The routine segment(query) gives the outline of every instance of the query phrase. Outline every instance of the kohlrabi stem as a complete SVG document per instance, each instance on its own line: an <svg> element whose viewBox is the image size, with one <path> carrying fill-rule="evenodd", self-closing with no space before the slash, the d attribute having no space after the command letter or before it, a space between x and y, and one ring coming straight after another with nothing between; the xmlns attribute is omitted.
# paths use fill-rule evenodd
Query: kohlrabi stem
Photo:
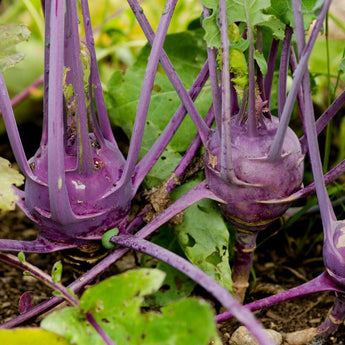
<svg viewBox="0 0 345 345"><path fill-rule="evenodd" d="M317 331L319 335L327 336L329 335L338 329L339 325L343 323L345 316L345 295L343 290L341 293L337 292L336 291L336 295L334 303L331 310L328 314L326 319L322 324L317 327Z"/></svg>
<svg viewBox="0 0 345 345"><path fill-rule="evenodd" d="M327 96L328 94L327 101L327 106L329 107L332 101L333 94L332 89L332 85L330 69L330 61L329 38L329 33L328 16L327 14L325 21L325 28L326 50L326 55L327 77L327 81L328 87ZM326 131L326 135L324 147L323 170L325 172L328 170L329 166L329 162L332 140L333 121L331 119L327 125Z"/></svg>
<svg viewBox="0 0 345 345"><path fill-rule="evenodd" d="M138 159L146 121L153 85L165 38L171 18L173 14L177 0L167 0L161 17L152 47L147 66L141 91L135 120L127 158L123 173L117 186L120 188L124 183L128 183L132 177Z"/></svg>
<svg viewBox="0 0 345 345"><path fill-rule="evenodd" d="M303 103L304 105L304 100L302 87L301 84L297 92L297 101L299 113L302 124L302 126L305 133L304 122L304 108ZM295 52L294 47L290 45L290 56L289 63L292 74L293 76L298 66L297 58ZM306 147L302 147L302 151L304 154L307 150L307 148Z"/></svg>
<svg viewBox="0 0 345 345"><path fill-rule="evenodd" d="M235 252L235 263L233 266L232 275L233 287L233 291L236 299L242 304L245 298L245 294L249 284L248 282L252 265L253 260L254 252L256 248L256 241L258 232L241 231L241 229L236 228L236 240L234 248Z"/></svg>
<svg viewBox="0 0 345 345"><path fill-rule="evenodd" d="M319 33L328 10L331 0L325 0L319 14L311 33L307 44L304 49L300 59L298 67L295 72L293 81L287 98L284 107L278 128L275 137L268 155L268 160L272 162L276 161L280 158L281 154L282 147L289 122L295 99L301 82L303 77L307 70L308 62L311 52Z"/></svg>
<svg viewBox="0 0 345 345"><path fill-rule="evenodd" d="M63 286L63 285L53 281L52 277L37 267L24 260L22 261L16 256L9 254L0 253L0 261L5 262L3 263L9 264L29 273L34 277L38 279L48 286L53 290L57 291L61 294L64 299L71 303L74 307L78 307L79 301L68 292L66 287Z"/></svg>
<svg viewBox="0 0 345 345"><path fill-rule="evenodd" d="M50 51L49 62L50 66L49 77L48 104L48 112L49 116L48 125L48 178L49 192L50 208L52 219L57 219L63 224L72 223L75 219L70 203L65 181L64 148L64 133L63 110L63 82L64 60L64 13L65 15L64 1L53 0L50 7Z"/></svg>
<svg viewBox="0 0 345 345"><path fill-rule="evenodd" d="M87 312L86 316L87 320L97 332L103 340L104 341L106 345L116 345L116 344L108 335L103 329L97 321L93 316L91 312Z"/></svg>
<svg viewBox="0 0 345 345"><path fill-rule="evenodd" d="M72 61L71 71L73 78L73 82L75 109L77 140L78 169L81 174L85 176L91 175L94 169L90 154L89 130L85 92L84 85L84 69L81 60L81 53L79 33L77 5L76 1L66 1L66 13L69 14L68 19L70 31L71 47Z"/></svg>
<svg viewBox="0 0 345 345"><path fill-rule="evenodd" d="M11 104L12 108L14 107L31 95L32 91L35 89L36 89L42 85L43 81L43 75L41 75L27 87L22 91L16 95L11 99ZM1 108L0 110L0 116L2 113Z"/></svg>
<svg viewBox="0 0 345 345"><path fill-rule="evenodd" d="M323 292L328 291L333 291L342 293L343 291L340 287L331 280L328 274L325 272L317 277L303 284L293 288L276 294L253 302L243 306L251 311L254 311L269 307L286 301L305 296L311 294ZM235 316L230 312L225 312L216 316L216 322L223 322Z"/></svg>
<svg viewBox="0 0 345 345"><path fill-rule="evenodd" d="M205 145L208 132L208 128L204 122L198 111L196 107L189 96L181 80L177 74L168 57L163 49L161 49L160 61L162 66L166 73L171 83L174 87L177 93L185 107L187 111L190 115L196 126L203 142ZM147 39L152 47L155 35L146 17L137 1L138 0L127 0L130 6Z"/></svg>
<svg viewBox="0 0 345 345"><path fill-rule="evenodd" d="M231 119L230 106L231 102L230 81L230 72L229 68L230 64L229 50L230 44L228 34L228 26L227 17L226 0L219 0L219 21L221 41L221 114L221 141L220 164L220 173L223 179L231 181L234 173L232 164L231 123Z"/></svg>
<svg viewBox="0 0 345 345"><path fill-rule="evenodd" d="M74 240L73 244L65 243L54 242L47 240L42 237L40 237L35 240L31 241L26 241L6 239L0 239L0 246L1 250L6 252L11 251L19 252L21 251L25 252L38 253L45 253L74 248L77 247L88 244L88 242L81 240Z"/></svg>
<svg viewBox="0 0 345 345"><path fill-rule="evenodd" d="M3 75L0 70L0 108L2 112L3 119L6 127L6 132L8 137L17 163L19 167L22 172L27 178L31 178L32 180L36 180L36 178L32 172L27 161L27 160L21 140L16 122L11 103Z"/></svg>
<svg viewBox="0 0 345 345"><path fill-rule="evenodd" d="M247 34L248 39L249 43L248 54L248 76L249 80L248 89L249 94L248 97L248 134L253 137L257 135L257 123L255 107L255 79L254 56L254 41L253 32L254 30L250 18L248 11L248 7L247 0L244 0L244 5L246 14Z"/></svg>
<svg viewBox="0 0 345 345"><path fill-rule="evenodd" d="M228 290L221 286L205 273L185 259L170 251L151 242L132 235L122 235L112 237L112 242L135 250L144 253L164 262L180 271L196 282L207 291L211 294L226 308L233 313L238 320L245 325L254 336L260 344L268 344L273 345L273 341L267 335L262 326L252 314L235 300L229 292Z"/></svg>
<svg viewBox="0 0 345 345"><path fill-rule="evenodd" d="M211 86L213 104L213 108L215 115L216 127L218 131L219 136L221 136L221 99L220 95L218 75L217 69L217 50L214 48L207 47L209 70ZM209 17L210 13L209 8L203 7L204 18Z"/></svg>
<svg viewBox="0 0 345 345"><path fill-rule="evenodd" d="M343 106L345 103L345 91L343 91L334 101L324 112L318 119L316 122L316 128L317 134L320 134L329 122L337 113ZM306 136L301 136L300 140L302 147L306 146Z"/></svg>
<svg viewBox="0 0 345 345"><path fill-rule="evenodd" d="M308 142L309 155L315 184L316 192L320 208L320 211L324 229L325 235L330 237L332 226L336 219L327 191L324 181L322 166L315 124L314 112L310 86L309 75L305 74L302 82L304 102L304 122L307 140ZM303 18L297 3L292 1L295 21L299 22L302 21L296 29L296 38L299 46L303 48L304 33ZM323 4L325 5L327 1ZM299 53L300 57L301 53Z"/></svg>
<svg viewBox="0 0 345 345"><path fill-rule="evenodd" d="M103 134L104 138L113 143L117 147L116 143L109 120L104 98L100 78L97 62L94 39L93 35L90 15L88 3L88 0L81 0L81 7L83 16L85 35L86 44L88 48L90 54L91 60L91 64L90 68L91 70L90 86L93 90L97 112L98 119L102 134Z"/></svg>
<svg viewBox="0 0 345 345"><path fill-rule="evenodd" d="M280 119L281 117L286 100L287 82L288 70L289 66L290 50L292 36L293 30L288 24L285 29L285 34L282 46L281 52L279 72L278 91L278 101L277 99L278 107L278 115Z"/></svg>
<svg viewBox="0 0 345 345"><path fill-rule="evenodd" d="M301 55L305 46L304 29L301 0L292 0L293 13L296 38L297 45L298 57L300 59L302 55Z"/></svg>
<svg viewBox="0 0 345 345"><path fill-rule="evenodd" d="M45 38L44 45L45 43L44 52L44 62L43 87L44 85L43 94L43 111L42 128L42 132L40 146L45 146L48 141L48 101L49 79L49 74L50 64L49 60L50 56L50 16L51 0L42 1L42 7L44 12L45 22Z"/></svg>
<svg viewBox="0 0 345 345"><path fill-rule="evenodd" d="M133 183L133 193L135 194L139 186L149 171L158 159L166 147L177 130L179 126L185 117L186 113L186 108L181 104L163 131L145 156L141 160L137 165L135 169L135 175ZM206 61L198 76L194 82L189 92L190 98L194 101L205 84L207 80L209 75L209 71L208 62Z"/></svg>
<svg viewBox="0 0 345 345"><path fill-rule="evenodd" d="M184 175L187 169L195 157L202 143L199 135L197 134L194 138L192 142L179 163L175 169L173 175L173 177L168 183L167 188L168 193L171 193L173 189L177 186L176 178L174 178L176 176L179 182ZM211 127L215 117L212 105L205 118L205 123L210 127Z"/></svg>
<svg viewBox="0 0 345 345"><path fill-rule="evenodd" d="M268 101L267 106L268 109L270 107L270 103L272 86L275 67L275 62L277 57L279 45L279 40L273 38L272 41L270 50L267 62L267 72L264 78L264 92L263 99L264 101Z"/></svg>

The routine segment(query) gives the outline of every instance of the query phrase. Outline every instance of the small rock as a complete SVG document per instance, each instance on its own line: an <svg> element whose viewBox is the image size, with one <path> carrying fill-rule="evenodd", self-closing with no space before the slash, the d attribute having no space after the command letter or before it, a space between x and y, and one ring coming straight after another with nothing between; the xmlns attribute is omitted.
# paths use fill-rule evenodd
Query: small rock
<svg viewBox="0 0 345 345"><path fill-rule="evenodd" d="M229 345L259 345L259 344L247 329L246 327L242 326L240 326L233 334L229 342ZM282 335L276 331L271 329L267 329L264 331L266 331L268 335L277 345L281 345L283 341Z"/></svg>

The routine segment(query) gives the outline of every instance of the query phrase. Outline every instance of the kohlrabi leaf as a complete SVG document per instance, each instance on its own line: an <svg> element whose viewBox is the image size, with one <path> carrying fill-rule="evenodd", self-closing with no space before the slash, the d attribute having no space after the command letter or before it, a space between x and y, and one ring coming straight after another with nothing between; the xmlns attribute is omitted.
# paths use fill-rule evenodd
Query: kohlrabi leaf
<svg viewBox="0 0 345 345"><path fill-rule="evenodd" d="M265 58L262 53L261 53L257 50L255 50L254 54L254 58L259 67L262 74L265 75L267 72L267 63Z"/></svg>
<svg viewBox="0 0 345 345"><path fill-rule="evenodd" d="M158 291L150 295L145 297L145 305L151 307L159 307L164 306L181 298L189 296L195 287L196 283L176 269L162 262L156 260L144 254L141 261L141 267L154 267L164 272L166 276L162 286ZM172 251L180 256L184 257L184 254L180 246L174 233L169 226L163 226L151 237L150 241Z"/></svg>
<svg viewBox="0 0 345 345"><path fill-rule="evenodd" d="M43 329L37 328L18 328L14 329L0 329L0 337L2 344L11 345L65 345L72 345L69 341L60 335Z"/></svg>
<svg viewBox="0 0 345 345"><path fill-rule="evenodd" d="M227 289L231 290L232 286L231 273L229 262L229 233L226 224L216 203L208 199L205 199L185 209L183 222L174 228L180 244L189 260L213 278ZM176 199L184 194L198 183L198 181L191 181L179 187L173 192L172 197Z"/></svg>
<svg viewBox="0 0 345 345"><path fill-rule="evenodd" d="M270 0L227 0L227 11L228 25L239 22L247 22L246 12L247 12L252 26L268 22L272 19L272 16L264 13L264 10L270 6ZM208 46L220 48L221 44L220 39L220 32L217 24L219 8L218 7L218 0L201 0L204 6L212 9L212 15L204 20L203 25L205 32L205 39L207 42Z"/></svg>
<svg viewBox="0 0 345 345"><path fill-rule="evenodd" d="M8 68L12 67L19 62L24 58L24 53L16 51L16 46L21 42L28 40L30 36L30 32L28 29L26 24L9 24L5 25L0 25L0 68L2 72Z"/></svg>
<svg viewBox="0 0 345 345"><path fill-rule="evenodd" d="M10 162L5 159L0 157L0 213L14 209L15 205L18 200L18 196L14 192L12 185L18 186L22 185L24 181L24 177L16 170L12 168Z"/></svg>
<svg viewBox="0 0 345 345"><path fill-rule="evenodd" d="M292 4L290 0L281 0L277 1L272 1L271 6L267 9L266 13L271 14L277 18L283 23L290 26L294 27L294 23L293 14ZM302 0L301 5L302 9L304 22L304 27L306 31L312 22L316 17L320 9L320 0Z"/></svg>
<svg viewBox="0 0 345 345"><path fill-rule="evenodd" d="M196 299L185 299L162 308L160 312L142 312L140 308L144 296L158 290L164 279L164 273L158 270L148 269L140 269L123 273L107 279L85 291L80 300L80 309L68 308L55 312L46 317L41 323L42 327L62 335L74 344L81 345L104 345L103 341L96 332L86 320L86 313L90 313L108 336L118 345L182 345L186 344L193 345L207 345L212 341L218 345L222 344L217 335L213 312L207 303Z"/></svg>
<svg viewBox="0 0 345 345"><path fill-rule="evenodd" d="M119 71L115 72L108 85L108 90L106 97L110 118L113 124L122 128L128 137L131 137L143 79L150 50L150 46L145 46L139 55L136 62L124 75ZM164 48L166 52L185 86L189 89L200 70L206 60L205 46L203 38L203 31L200 29L166 36ZM140 156L140 159L148 151L159 136L177 109L181 102L163 69L159 66L153 89ZM159 162L149 174L148 178L145 182L147 187L156 185L166 179L174 168L181 157L181 153L185 151L196 133L195 125L188 114L170 143ZM211 104L211 98L210 87L205 87L195 103L201 114L205 115Z"/></svg>

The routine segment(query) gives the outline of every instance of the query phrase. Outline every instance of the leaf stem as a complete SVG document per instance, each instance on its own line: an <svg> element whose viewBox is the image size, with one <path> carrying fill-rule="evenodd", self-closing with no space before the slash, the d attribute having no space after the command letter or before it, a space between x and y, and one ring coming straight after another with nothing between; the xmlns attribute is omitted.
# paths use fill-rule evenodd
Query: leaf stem
<svg viewBox="0 0 345 345"><path fill-rule="evenodd" d="M290 118L295 99L299 89L299 87L303 77L307 70L308 66L308 62L312 49L317 38L330 5L331 0L325 0L322 7L311 33L307 44L300 55L301 57L297 68L294 74L294 78L287 98L282 113L279 125L275 137L268 155L268 160L272 162L276 161L280 158L281 154L282 147Z"/></svg>
<svg viewBox="0 0 345 345"><path fill-rule="evenodd" d="M287 85L287 79L289 63L290 52L291 42L293 30L288 24L285 29L285 35L283 41L280 60L279 74L278 89L278 115L280 119L282 114L286 99Z"/></svg>
<svg viewBox="0 0 345 345"><path fill-rule="evenodd" d="M53 0L50 7L50 44L49 57L50 73L49 71L48 110L49 117L48 126L48 179L49 191L50 209L53 220L57 220L62 224L70 223L74 221L75 217L71 208L65 181L64 150L63 96L63 79L64 57L64 1Z"/></svg>
<svg viewBox="0 0 345 345"><path fill-rule="evenodd" d="M157 69L163 46L164 41L172 15L174 11L177 0L167 0L163 13L161 17L152 47L147 66L141 91L134 125L126 163L124 169L124 171L118 184L117 185L119 189L124 183L128 183L132 177L139 154L144 131L144 125L146 121L153 85Z"/></svg>
<svg viewBox="0 0 345 345"><path fill-rule="evenodd" d="M56 283L52 280L52 277L42 270L26 261L23 262L18 259L18 257L12 254L8 254L0 253L0 261L5 262L3 263L8 263L24 271L28 272L33 276L41 281L45 284L50 287L54 290L59 292L63 297L66 300L75 307L78 307L79 301L69 293L67 289L62 284Z"/></svg>
<svg viewBox="0 0 345 345"><path fill-rule="evenodd" d="M244 0L244 5L246 14L247 32L249 44L248 59L248 75L249 79L248 90L249 93L248 98L248 134L252 137L257 135L257 123L255 107L255 81L254 58L254 45L253 28L248 11L248 5L247 0Z"/></svg>
<svg viewBox="0 0 345 345"><path fill-rule="evenodd" d="M329 275L325 271L322 274L315 278L303 284L293 288L271 296L255 301L244 306L246 308L251 311L255 311L260 309L267 308L274 305L293 299L311 294L329 291L343 292L343 289L342 289L330 279ZM223 313L216 316L216 322L223 322L235 316L229 311Z"/></svg>

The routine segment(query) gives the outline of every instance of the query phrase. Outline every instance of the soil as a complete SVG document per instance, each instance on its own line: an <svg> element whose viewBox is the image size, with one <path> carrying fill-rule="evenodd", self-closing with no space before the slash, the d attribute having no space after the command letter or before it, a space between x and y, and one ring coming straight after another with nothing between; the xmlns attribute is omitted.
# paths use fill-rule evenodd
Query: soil
<svg viewBox="0 0 345 345"><path fill-rule="evenodd" d="M288 288L296 286L309 280L323 272L321 226L317 213L313 215L304 217L288 229L281 227L279 221L259 236L259 245L256 251L253 268L255 280L252 276L250 287L245 302L250 302ZM284 333L292 332L318 326L324 319L333 303L333 293L324 293L309 296L280 304L255 313L257 317L266 327ZM45 300L51 296L51 290L35 279L29 276L23 276L21 271L0 262L0 323L7 321L18 315L18 301L26 291L31 291L31 302L35 305ZM0 215L0 238L31 240L36 237L35 225L17 208L15 211ZM55 262L62 259L62 253L54 253L50 254L27 254L26 257L29 262L49 272ZM129 254L102 276L97 279L102 279L106 275L111 275L123 270L135 267L136 261L133 254ZM230 336L239 325L235 319L218 325L224 344L228 344ZM345 328L342 323L338 330L329 340L329 344L345 344ZM7 143L7 138L0 138L0 155L14 162ZM63 283L67 284L72 281L76 271L69 264L64 265ZM308 235L304 237L312 216L313 224ZM26 325L38 325L39 319L29 321ZM202 291L198 290L195 292L205 298L210 297ZM211 300L217 312L221 311L217 305ZM31 138L30 143L35 146Z"/></svg>

